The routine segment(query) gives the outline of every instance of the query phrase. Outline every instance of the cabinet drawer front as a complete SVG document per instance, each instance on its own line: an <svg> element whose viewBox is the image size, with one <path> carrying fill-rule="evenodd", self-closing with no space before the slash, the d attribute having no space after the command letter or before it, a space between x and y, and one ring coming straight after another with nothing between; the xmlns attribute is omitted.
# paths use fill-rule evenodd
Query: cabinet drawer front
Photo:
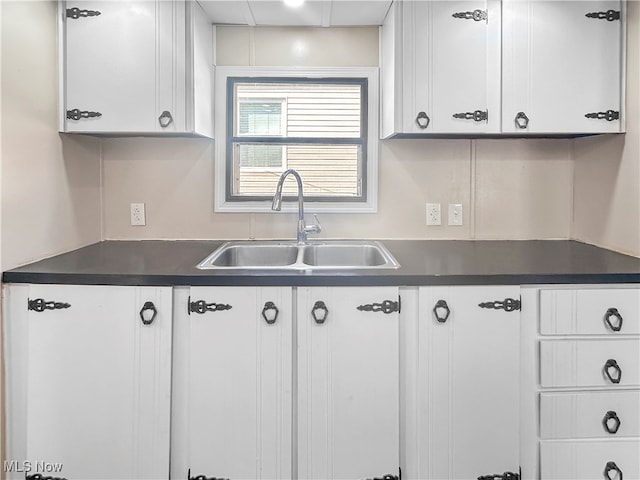
<svg viewBox="0 0 640 480"><path fill-rule="evenodd" d="M540 305L540 331L542 335L590 334L640 334L640 289L582 289L580 290L541 290Z"/></svg>
<svg viewBox="0 0 640 480"><path fill-rule="evenodd" d="M541 393L540 398L540 434L542 439L582 438L595 438L599 437L614 438L640 435L640 390L628 391L609 392ZM619 423L616 433L609 433L605 428L604 422L607 417L612 417L607 423L610 430L616 430L616 421Z"/></svg>
<svg viewBox="0 0 640 480"><path fill-rule="evenodd" d="M614 469L614 465L619 469L625 480L635 480L640 479L640 461L639 457L640 445L640 439L629 439L589 442L574 441L570 442L560 441L543 441L540 446L541 462L541 478L548 480L600 480L607 478L605 471L610 470L609 476L613 480L618 480L622 478Z"/></svg>
<svg viewBox="0 0 640 480"><path fill-rule="evenodd" d="M640 385L640 340L634 339L610 339L606 340L549 340L540 342L540 353L541 387L548 387L636 386Z"/></svg>

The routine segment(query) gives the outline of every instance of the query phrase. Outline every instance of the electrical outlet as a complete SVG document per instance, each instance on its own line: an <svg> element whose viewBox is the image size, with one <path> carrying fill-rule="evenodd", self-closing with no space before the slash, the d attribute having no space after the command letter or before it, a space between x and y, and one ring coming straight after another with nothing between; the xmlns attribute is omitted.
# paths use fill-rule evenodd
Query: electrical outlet
<svg viewBox="0 0 640 480"><path fill-rule="evenodd" d="M440 204L430 203L426 203L426 224L429 226L434 226L441 225L441 208Z"/></svg>
<svg viewBox="0 0 640 480"><path fill-rule="evenodd" d="M132 226L146 226L145 209L145 203L130 203L130 222Z"/></svg>
<svg viewBox="0 0 640 480"><path fill-rule="evenodd" d="M462 204L448 204L448 225L453 226L459 226L463 225L463 209Z"/></svg>

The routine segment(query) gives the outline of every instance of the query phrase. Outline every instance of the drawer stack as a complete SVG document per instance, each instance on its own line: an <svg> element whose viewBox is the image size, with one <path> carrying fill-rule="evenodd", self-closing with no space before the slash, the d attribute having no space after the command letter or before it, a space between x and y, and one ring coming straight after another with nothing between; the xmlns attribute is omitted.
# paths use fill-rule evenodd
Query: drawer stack
<svg viewBox="0 0 640 480"><path fill-rule="evenodd" d="M540 387L539 405L540 473L543 480L591 480L640 480L640 289L628 288L585 288L581 289L544 289L540 291L539 383Z"/></svg>

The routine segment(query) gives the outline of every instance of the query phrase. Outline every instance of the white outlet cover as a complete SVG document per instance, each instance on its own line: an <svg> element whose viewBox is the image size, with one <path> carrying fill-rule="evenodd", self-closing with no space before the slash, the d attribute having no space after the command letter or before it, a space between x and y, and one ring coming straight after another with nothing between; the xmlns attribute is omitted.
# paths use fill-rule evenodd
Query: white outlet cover
<svg viewBox="0 0 640 480"><path fill-rule="evenodd" d="M429 226L436 226L441 225L441 207L439 203L426 203L426 224Z"/></svg>
<svg viewBox="0 0 640 480"><path fill-rule="evenodd" d="M145 226L146 224L145 207L145 203L130 203L130 222L132 226Z"/></svg>

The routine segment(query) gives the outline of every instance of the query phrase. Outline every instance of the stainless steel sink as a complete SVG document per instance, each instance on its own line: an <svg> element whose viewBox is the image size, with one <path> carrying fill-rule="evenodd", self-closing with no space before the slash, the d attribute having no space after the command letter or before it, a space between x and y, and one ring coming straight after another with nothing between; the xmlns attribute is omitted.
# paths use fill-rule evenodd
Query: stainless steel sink
<svg viewBox="0 0 640 480"><path fill-rule="evenodd" d="M387 249L380 242L353 240L328 240L303 243L280 241L237 241L225 243L200 263L196 268L203 269L260 269L305 270L328 269L348 270L353 269L381 269L398 268L399 264Z"/></svg>

